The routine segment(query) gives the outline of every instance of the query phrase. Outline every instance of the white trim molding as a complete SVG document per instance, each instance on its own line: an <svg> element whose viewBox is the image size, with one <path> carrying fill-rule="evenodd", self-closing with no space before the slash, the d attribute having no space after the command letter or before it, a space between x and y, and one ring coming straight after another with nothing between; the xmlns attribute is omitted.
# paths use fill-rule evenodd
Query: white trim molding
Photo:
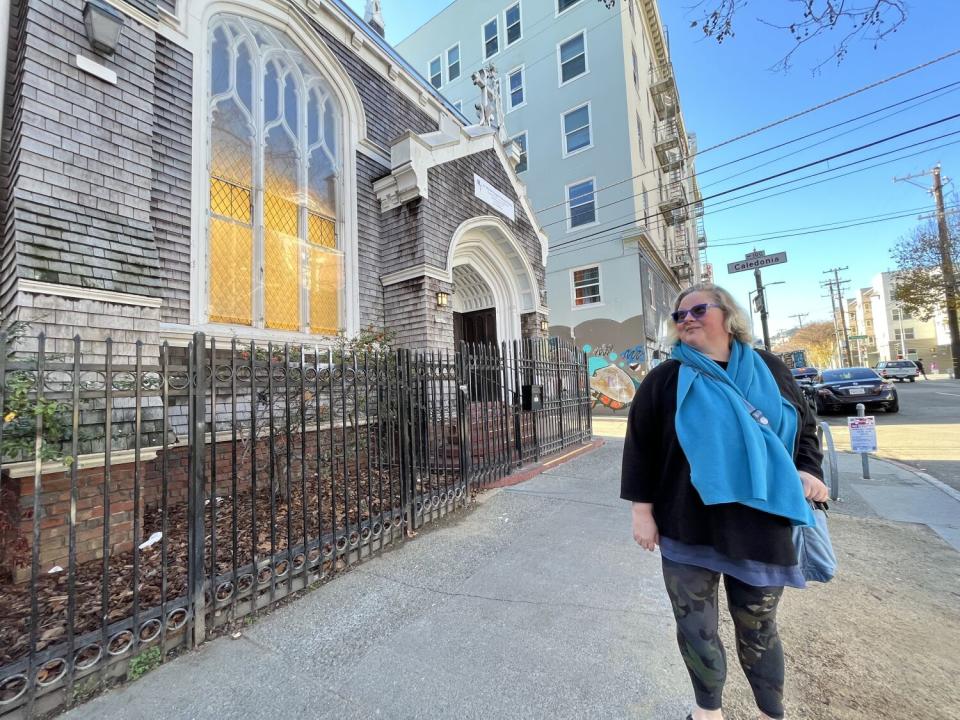
<svg viewBox="0 0 960 720"><path fill-rule="evenodd" d="M43 282L21 278L17 280L17 291L26 293L58 296L76 300L88 300L114 304L129 305L150 308L159 308L162 304L162 299L133 294Z"/></svg>
<svg viewBox="0 0 960 720"><path fill-rule="evenodd" d="M421 277L428 277L440 280L446 282L452 282L452 275L450 270L426 264L419 264L380 276L381 284L385 287Z"/></svg>
<svg viewBox="0 0 960 720"><path fill-rule="evenodd" d="M548 239L537 219L526 193L526 188L514 170L519 160L519 148L511 141L501 142L495 129L477 125L464 128L452 123L441 123L441 131L419 135L409 130L395 141L391 149L391 174L374 182L374 190L381 205L381 212L387 212L415 199L429 197L428 172L430 168L486 150L494 150L501 161L518 200L540 241L542 262L546 265L548 250Z"/></svg>
<svg viewBox="0 0 960 720"><path fill-rule="evenodd" d="M506 224L497 216L479 216L463 222L453 234L447 258L447 266L453 278L454 267L468 265L483 280L496 309L497 339L508 343L522 338L521 315L532 312L537 312L540 307L540 292L536 277L522 246ZM456 282L453 289L456 308Z"/></svg>

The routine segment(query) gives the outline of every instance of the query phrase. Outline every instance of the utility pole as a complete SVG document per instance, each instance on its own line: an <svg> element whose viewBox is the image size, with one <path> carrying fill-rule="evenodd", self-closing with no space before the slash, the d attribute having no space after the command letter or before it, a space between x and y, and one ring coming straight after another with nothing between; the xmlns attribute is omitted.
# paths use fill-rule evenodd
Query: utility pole
<svg viewBox="0 0 960 720"><path fill-rule="evenodd" d="M801 330L803 326L802 318L808 317L809 313L799 313L797 314L789 315L789 317L798 319L799 327Z"/></svg>
<svg viewBox="0 0 960 720"><path fill-rule="evenodd" d="M945 286L945 295L948 326L951 337L951 349L953 365L953 378L960 378L960 323L958 317L955 274L952 259L952 251L944 206L940 165L933 168L933 177L934 181L933 192L935 196L937 208L937 219L941 260L941 269Z"/></svg>
<svg viewBox="0 0 960 720"><path fill-rule="evenodd" d="M909 181L916 177L931 174L933 178L933 187L927 190L934 195L936 203L936 217L937 221L941 271L943 279L945 307L950 335L953 372L954 378L960 378L960 321L958 321L958 303L955 270L953 265L951 241L947 224L943 198L941 167L937 165L929 171L895 179L895 181Z"/></svg>
<svg viewBox="0 0 960 720"><path fill-rule="evenodd" d="M831 300L832 310L832 317L834 328L837 356L837 363L839 367L843 367L843 355L839 327L837 321L837 311L833 285L833 281L829 280L821 283L821 287L829 287L829 296Z"/></svg>
<svg viewBox="0 0 960 720"><path fill-rule="evenodd" d="M826 274L833 273L834 277L834 281L833 285L836 289L840 311L841 325L843 333L845 351L848 367L853 367L852 356L847 329L846 316L846 312L843 306L842 291L842 285L839 276L839 271L850 269L848 267L834 268L823 272Z"/></svg>
<svg viewBox="0 0 960 720"><path fill-rule="evenodd" d="M763 336L764 346L767 351L770 351L770 344L767 315L767 310L765 294L765 290L762 281L761 272L759 268L755 268L754 273L756 284L758 301L760 305L759 309Z"/></svg>

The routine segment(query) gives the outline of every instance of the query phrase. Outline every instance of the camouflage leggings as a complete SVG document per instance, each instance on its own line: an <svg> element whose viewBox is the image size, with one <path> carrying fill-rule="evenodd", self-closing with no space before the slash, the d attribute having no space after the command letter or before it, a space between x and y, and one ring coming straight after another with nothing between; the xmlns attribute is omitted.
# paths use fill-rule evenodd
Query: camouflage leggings
<svg viewBox="0 0 960 720"><path fill-rule="evenodd" d="M718 588L720 573L694 566L678 563L662 558L664 580L677 623L677 636L681 654L691 677L698 706L711 710L721 709L723 687L726 676L726 660L724 648L718 634ZM727 575L723 575L729 610L734 622L739 660L753 691L757 707L772 718L783 718L782 698L784 675L784 658L776 623L777 606L783 591L783 587L754 587Z"/></svg>

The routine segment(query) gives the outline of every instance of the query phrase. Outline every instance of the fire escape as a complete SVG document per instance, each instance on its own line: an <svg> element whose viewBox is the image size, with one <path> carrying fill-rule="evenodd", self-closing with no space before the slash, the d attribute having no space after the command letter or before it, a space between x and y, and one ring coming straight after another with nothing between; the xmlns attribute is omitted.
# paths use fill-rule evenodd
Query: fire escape
<svg viewBox="0 0 960 720"><path fill-rule="evenodd" d="M687 162L688 147L679 112L679 102L672 65L668 64L651 67L650 91L657 116L654 137L654 151L659 165L661 181L660 188L659 209L667 229L665 253L665 259L681 283L690 281L694 275L688 226L690 218L691 200L688 194ZM702 221L702 216L697 225L698 249ZM693 205L695 211L698 204L702 215L702 202ZM695 198L699 202L699 192Z"/></svg>

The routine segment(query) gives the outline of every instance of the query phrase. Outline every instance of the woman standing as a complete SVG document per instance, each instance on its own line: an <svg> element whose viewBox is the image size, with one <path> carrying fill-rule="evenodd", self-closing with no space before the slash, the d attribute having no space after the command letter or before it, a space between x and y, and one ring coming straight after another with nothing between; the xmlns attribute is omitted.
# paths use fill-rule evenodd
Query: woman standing
<svg viewBox="0 0 960 720"><path fill-rule="evenodd" d="M726 290L710 284L698 284L682 292L675 301L670 337L673 342L672 359L652 370L641 384L630 410L622 467L621 497L632 502L633 539L648 551L660 545L664 578L676 620L678 644L693 684L697 704L687 720L722 719L721 698L726 675L726 657L718 635L718 583L723 575L729 610L735 626L738 656L763 718L783 718L784 658L776 623L776 609L785 586L805 587L792 540L792 526L814 524L808 500L827 500L829 493L821 478L821 456L813 417L787 367L770 352L751 349L751 334L743 312Z"/></svg>

